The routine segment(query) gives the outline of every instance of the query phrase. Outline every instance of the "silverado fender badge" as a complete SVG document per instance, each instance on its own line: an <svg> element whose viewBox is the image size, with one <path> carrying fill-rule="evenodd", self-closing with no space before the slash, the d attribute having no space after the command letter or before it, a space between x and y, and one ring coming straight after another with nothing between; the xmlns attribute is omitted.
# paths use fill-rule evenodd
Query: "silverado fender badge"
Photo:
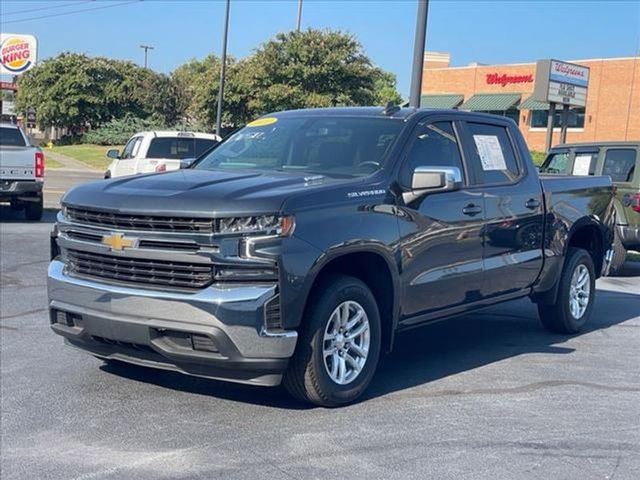
<svg viewBox="0 0 640 480"><path fill-rule="evenodd" d="M102 241L103 244L110 246L112 250L122 250L125 248L131 248L135 246L138 240L135 239L125 238L122 234L118 233L115 234L103 236Z"/></svg>

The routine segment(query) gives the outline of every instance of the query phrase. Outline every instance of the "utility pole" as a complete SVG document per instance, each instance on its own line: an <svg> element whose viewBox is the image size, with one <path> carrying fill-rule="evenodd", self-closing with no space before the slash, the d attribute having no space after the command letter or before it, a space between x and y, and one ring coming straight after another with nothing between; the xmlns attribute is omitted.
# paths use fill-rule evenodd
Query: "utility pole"
<svg viewBox="0 0 640 480"><path fill-rule="evenodd" d="M297 17L296 31L300 32L301 27L302 7L303 0L298 0L298 4Z"/></svg>
<svg viewBox="0 0 640 480"><path fill-rule="evenodd" d="M226 63L228 28L229 20L230 0L226 0L225 19L223 38L221 62L220 77L217 104L216 127L216 134L221 136L221 126L222 108L224 88L225 79Z"/></svg>
<svg viewBox="0 0 640 480"><path fill-rule="evenodd" d="M154 48L153 46L145 45L140 45L140 48L144 49L144 67L146 70L148 63L148 50L153 50Z"/></svg>
<svg viewBox="0 0 640 480"><path fill-rule="evenodd" d="M418 0L418 8L416 24L416 31L415 35L411 85L410 98L410 107L419 108L422 88L422 80L427 26L428 0Z"/></svg>

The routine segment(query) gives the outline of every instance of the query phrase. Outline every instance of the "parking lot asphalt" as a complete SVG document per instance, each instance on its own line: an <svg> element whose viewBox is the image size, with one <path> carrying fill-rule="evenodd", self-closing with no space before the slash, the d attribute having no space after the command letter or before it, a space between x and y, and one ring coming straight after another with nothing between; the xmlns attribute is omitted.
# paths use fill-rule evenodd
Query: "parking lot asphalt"
<svg viewBox="0 0 640 480"><path fill-rule="evenodd" d="M41 223L28 223L3 207L0 212L0 273L1 475L3 479L288 479L396 479L419 478L450 479L639 479L640 471L640 264L628 265L623 276L599 280L592 322L583 334L572 336L547 334L539 325L535 307L524 299L400 335L393 353L385 357L363 401L340 409L311 408L291 400L283 390L241 386L138 367L110 365L67 346L49 330L45 283L52 212Z"/></svg>
<svg viewBox="0 0 640 480"><path fill-rule="evenodd" d="M104 173L100 171L87 169L65 169L50 169L46 171L44 190L44 204L45 208L59 208L61 198L67 190L76 184L94 180L103 179Z"/></svg>

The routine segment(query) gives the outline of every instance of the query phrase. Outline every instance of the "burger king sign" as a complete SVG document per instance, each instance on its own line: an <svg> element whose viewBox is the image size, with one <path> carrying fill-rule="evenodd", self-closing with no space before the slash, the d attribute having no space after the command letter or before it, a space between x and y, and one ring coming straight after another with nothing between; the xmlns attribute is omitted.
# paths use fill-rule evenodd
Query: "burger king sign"
<svg viewBox="0 0 640 480"><path fill-rule="evenodd" d="M19 75L27 71L35 66L37 49L37 42L35 37L31 35L10 34L0 33L0 74Z"/></svg>

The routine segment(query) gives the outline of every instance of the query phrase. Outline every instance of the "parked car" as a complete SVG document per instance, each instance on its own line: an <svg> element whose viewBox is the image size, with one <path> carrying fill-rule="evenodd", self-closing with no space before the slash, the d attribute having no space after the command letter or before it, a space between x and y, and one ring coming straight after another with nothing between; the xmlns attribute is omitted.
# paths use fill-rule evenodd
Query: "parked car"
<svg viewBox="0 0 640 480"><path fill-rule="evenodd" d="M260 385L284 384L294 396L317 405L334 406L357 400L372 379L381 353L391 350L397 332L501 302L529 296L537 303L543 325L553 332L577 333L592 315L596 292L595 279L606 273L611 257L614 225L613 188L609 177L538 176L523 138L513 120L498 116L451 110L424 110L374 107L297 110L272 114L249 123L186 170L78 185L65 195L53 236L48 285L51 327L71 345L107 361L116 360L206 377Z"/></svg>
<svg viewBox="0 0 640 480"><path fill-rule="evenodd" d="M43 212L43 191L45 163L44 153L37 147L31 146L27 137L17 125L1 123L0 128L0 203L9 203L12 209L19 210L24 210L27 220L36 221L41 219Z"/></svg>
<svg viewBox="0 0 640 480"><path fill-rule="evenodd" d="M611 273L619 272L622 268L625 261L627 250L640 250L640 141L633 142L604 142L565 144L556 146L550 151L541 168L543 173L585 176L590 175L606 175L611 177L616 189L616 212L617 224Z"/></svg>
<svg viewBox="0 0 640 480"><path fill-rule="evenodd" d="M169 171L179 169L187 163L194 160L220 142L220 136L213 134L188 132L180 131L149 131L136 134L128 141L121 152L116 149L112 149L107 152L107 156L113 160L105 174L105 178L112 178L137 174Z"/></svg>

